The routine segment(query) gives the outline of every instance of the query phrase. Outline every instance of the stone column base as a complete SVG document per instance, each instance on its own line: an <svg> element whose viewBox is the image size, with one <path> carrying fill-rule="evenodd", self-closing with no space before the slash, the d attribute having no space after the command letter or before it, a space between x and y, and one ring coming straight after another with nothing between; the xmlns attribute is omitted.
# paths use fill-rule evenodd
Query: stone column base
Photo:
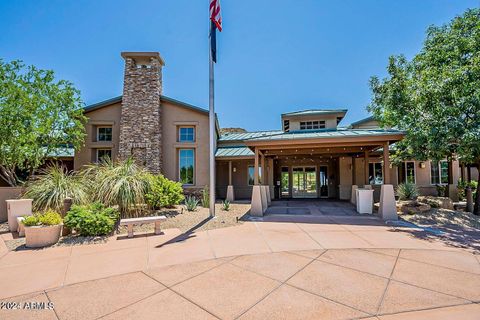
<svg viewBox="0 0 480 320"><path fill-rule="evenodd" d="M234 186L232 185L228 185L227 187L227 191L226 200L231 202L235 200L234 191Z"/></svg>
<svg viewBox="0 0 480 320"><path fill-rule="evenodd" d="M393 185L385 184L381 186L379 213L380 217L384 220L398 220L398 217L396 208L396 204Z"/></svg>
<svg viewBox="0 0 480 320"><path fill-rule="evenodd" d="M263 209L262 202L261 189L262 189L260 185L254 185L252 189L252 193L251 206L250 214L253 216L259 216L259 217L263 216Z"/></svg>
<svg viewBox="0 0 480 320"><path fill-rule="evenodd" d="M352 185L351 190L350 202L355 205L356 205L356 191L358 188L358 186L356 185Z"/></svg>
<svg viewBox="0 0 480 320"><path fill-rule="evenodd" d="M261 194L262 212L262 213L265 212L266 208L268 207L266 189L267 186L262 185L260 186Z"/></svg>
<svg viewBox="0 0 480 320"><path fill-rule="evenodd" d="M459 201L457 185L451 184L449 185L448 186L448 196L453 202Z"/></svg>
<svg viewBox="0 0 480 320"><path fill-rule="evenodd" d="M265 186L266 196L267 202L267 206L271 204L270 186L266 185L268 186Z"/></svg>

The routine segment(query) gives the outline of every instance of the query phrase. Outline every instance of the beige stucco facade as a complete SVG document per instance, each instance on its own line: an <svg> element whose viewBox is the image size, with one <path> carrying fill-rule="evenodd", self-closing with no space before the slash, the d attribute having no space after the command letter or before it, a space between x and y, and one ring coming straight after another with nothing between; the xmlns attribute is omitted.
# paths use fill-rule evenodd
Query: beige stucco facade
<svg viewBox="0 0 480 320"><path fill-rule="evenodd" d="M174 102L170 99L162 101L161 98L162 118L162 127L163 163L163 173L168 179L179 181L178 156L179 149L194 149L195 157L194 184L185 186L187 188L202 188L208 184L209 176L208 166L209 152L208 113L185 106L183 104ZM83 166L91 163L97 161L96 156L97 149L108 149L112 151L112 159L117 161L118 155L119 135L122 103L118 101L101 107L85 113L88 120L86 127L87 136L85 140L85 146L75 153L74 164L75 170L79 169ZM178 133L180 127L193 127L195 132L195 141L191 143L183 143L178 141ZM97 128L100 126L105 127L112 126L112 142L97 142Z"/></svg>
<svg viewBox="0 0 480 320"><path fill-rule="evenodd" d="M255 185L267 185L272 198L285 198L304 197L350 199L352 186L372 185L378 200L381 184L397 185L404 180L399 175L401 171L389 161L390 146L403 138L403 133L397 130L380 128L377 122L371 117L355 122L347 128L339 126L346 113L347 109L312 109L281 114L281 130L225 134L219 137L217 122L216 179L217 198L226 198L228 187L236 199L250 199ZM140 154L145 166L155 173L160 172L171 180L180 181L179 152L185 149L193 150L194 158L193 182L184 184L185 189L199 189L209 185L209 116L207 110L164 96L161 72L165 63L158 53L150 52L135 53L129 52L121 54L126 60L124 84L124 91L129 97L127 103L122 96L86 107L84 112L88 119L84 147L77 151L74 158L74 166L76 171L85 165L99 160L98 156L107 152L114 161L131 155L135 160ZM412 160L409 166L410 171L414 168L414 179L422 194L434 195L438 192L431 176L431 162ZM466 171L461 169L458 160L451 164L451 185L455 185L459 178L466 178ZM179 128L193 128L194 141L182 142L179 138ZM98 128L111 128L111 137L105 141L97 141ZM477 168L470 168L470 178L475 179L478 175ZM155 92L142 94L147 89ZM382 178L377 177L380 169ZM159 67L153 70L152 65Z"/></svg>

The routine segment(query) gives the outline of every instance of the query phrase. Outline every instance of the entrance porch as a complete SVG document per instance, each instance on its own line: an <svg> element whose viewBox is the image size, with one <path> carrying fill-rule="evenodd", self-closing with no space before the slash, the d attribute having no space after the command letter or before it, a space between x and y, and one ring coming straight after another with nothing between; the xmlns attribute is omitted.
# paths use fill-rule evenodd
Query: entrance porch
<svg viewBox="0 0 480 320"><path fill-rule="evenodd" d="M252 192L252 215L260 215L277 210L274 205L270 207L270 200L301 199L327 199L350 200L353 186L366 186L371 190L375 184L381 186L382 191L388 185L389 193L389 199L393 198L392 168L389 158L389 147L391 143L399 140L401 136L382 131L374 135L342 136L329 137L327 132L322 132L322 138L311 138L295 139L295 134L289 134L290 140L281 139L257 140L246 141L247 146L254 152L254 184ZM303 210L323 214L315 206L310 206L314 210ZM352 208L347 202L343 202L343 206L348 206L351 213ZM327 206L322 207L328 211Z"/></svg>
<svg viewBox="0 0 480 320"><path fill-rule="evenodd" d="M318 216L359 216L356 211L354 205L347 201L331 199L296 199L292 200L276 200L272 201L270 206L266 210L264 214L267 215L295 215ZM366 217L371 215L361 215Z"/></svg>

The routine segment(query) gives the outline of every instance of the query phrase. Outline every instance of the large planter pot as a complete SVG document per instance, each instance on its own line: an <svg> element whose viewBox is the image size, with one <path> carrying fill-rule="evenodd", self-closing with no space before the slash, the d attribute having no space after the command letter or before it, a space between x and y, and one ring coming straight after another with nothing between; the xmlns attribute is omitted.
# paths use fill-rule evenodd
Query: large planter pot
<svg viewBox="0 0 480 320"><path fill-rule="evenodd" d="M38 248L52 245L58 242L61 234L63 225L61 223L60 225L44 226L25 226L26 246L30 248Z"/></svg>

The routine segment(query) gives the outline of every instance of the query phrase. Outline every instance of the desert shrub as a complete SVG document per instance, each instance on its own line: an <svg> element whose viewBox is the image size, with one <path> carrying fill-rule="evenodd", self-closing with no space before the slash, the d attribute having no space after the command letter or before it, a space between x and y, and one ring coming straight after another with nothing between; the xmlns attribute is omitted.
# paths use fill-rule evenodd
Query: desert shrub
<svg viewBox="0 0 480 320"><path fill-rule="evenodd" d="M458 195L460 200L466 200L466 190L469 186L471 189L473 194L473 199L475 199L476 195L477 185L478 187L478 182L473 180L469 182L461 179L459 179L458 182L457 187Z"/></svg>
<svg viewBox="0 0 480 320"><path fill-rule="evenodd" d="M23 223L25 226L45 226L58 225L62 223L62 219L59 213L52 210L47 210L47 211L40 213L35 214L31 216L28 216L24 218Z"/></svg>
<svg viewBox="0 0 480 320"><path fill-rule="evenodd" d="M202 207L207 208L209 208L210 204L210 196L208 186L205 186L203 190L201 191L202 195L201 202Z"/></svg>
<svg viewBox="0 0 480 320"><path fill-rule="evenodd" d="M64 225L84 236L93 236L106 235L112 232L116 222L119 218L119 214L117 210L113 208L105 206L99 203L92 203L94 204L80 206L75 204L66 215L64 219Z"/></svg>
<svg viewBox="0 0 480 320"><path fill-rule="evenodd" d="M447 186L443 185L438 185L437 183L436 188L437 192L437 196L441 197L445 197L446 196Z"/></svg>
<svg viewBox="0 0 480 320"><path fill-rule="evenodd" d="M402 183L397 186L397 194L399 198L399 200L414 200L418 195L418 188L415 184L407 183Z"/></svg>
<svg viewBox="0 0 480 320"><path fill-rule="evenodd" d="M68 197L73 199L73 203L78 204L83 204L87 202L89 198L84 185L80 177L69 171L64 167L57 164L53 164L43 169L39 170L38 174L33 180L29 181L26 185L25 191L22 196L24 198L29 198L33 199L33 209L37 211L44 211L50 209L57 211L62 211L64 199Z"/></svg>
<svg viewBox="0 0 480 320"><path fill-rule="evenodd" d="M171 207L175 205L180 204L184 199L183 191L181 183L172 181L166 178L162 175L152 175L149 179L149 189L146 194L145 197L146 202L151 208L158 209L162 207Z"/></svg>
<svg viewBox="0 0 480 320"><path fill-rule="evenodd" d="M198 199L197 199L193 196L187 196L185 199L185 205L187 210L190 211L195 211L197 208L199 203Z"/></svg>
<svg viewBox="0 0 480 320"><path fill-rule="evenodd" d="M120 212L122 217L138 217L145 203L145 195L149 189L149 181L151 176L146 169L136 164L134 160L130 158L123 161L119 161L115 163L108 159L97 164L88 166L82 173L84 181L92 186L90 190L93 201L102 203L106 206L118 206Z"/></svg>
<svg viewBox="0 0 480 320"><path fill-rule="evenodd" d="M230 201L226 200L225 199L222 203L222 210L227 211L231 210L230 209L230 203L231 205Z"/></svg>

